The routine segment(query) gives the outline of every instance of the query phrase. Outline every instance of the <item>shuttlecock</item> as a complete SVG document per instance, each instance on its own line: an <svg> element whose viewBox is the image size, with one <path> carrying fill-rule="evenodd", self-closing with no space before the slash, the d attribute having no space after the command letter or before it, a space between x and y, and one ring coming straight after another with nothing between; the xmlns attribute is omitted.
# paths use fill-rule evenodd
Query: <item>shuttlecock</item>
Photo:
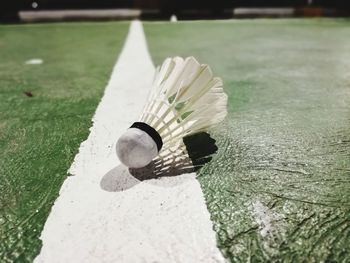
<svg viewBox="0 0 350 263"><path fill-rule="evenodd" d="M116 152L121 162L129 168L139 168L144 167L150 163L153 159L159 155L172 153L184 150L182 138L186 136L205 131L222 121L225 117L227 113L227 96L222 87L222 79L214 77L209 66L205 64L200 65L194 57L188 57L184 59L180 57L175 57L166 59L161 66L157 68L150 94L139 121L134 123L118 140L116 146Z"/></svg>

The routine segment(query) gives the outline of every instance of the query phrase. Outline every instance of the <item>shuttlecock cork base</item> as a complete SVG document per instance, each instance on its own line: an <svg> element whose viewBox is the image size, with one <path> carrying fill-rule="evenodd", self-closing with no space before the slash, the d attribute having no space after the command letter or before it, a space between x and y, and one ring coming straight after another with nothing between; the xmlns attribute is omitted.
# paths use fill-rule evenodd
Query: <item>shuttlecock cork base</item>
<svg viewBox="0 0 350 263"><path fill-rule="evenodd" d="M168 156L172 154L176 155L179 151L183 152L184 145L182 139L186 136L205 131L222 121L225 117L227 113L227 96L222 87L222 79L214 77L209 66L205 64L199 64L195 58L189 57L184 59L180 57L168 58L163 62L162 66L157 68L150 94L139 121L134 123L119 139L116 146L117 155L122 163L130 168L138 168L145 167L157 156Z"/></svg>
<svg viewBox="0 0 350 263"><path fill-rule="evenodd" d="M157 156L163 145L162 139L158 132L153 128L147 124L142 122L135 122L118 140L116 149L118 157L123 164L130 168L141 168L147 165Z"/></svg>

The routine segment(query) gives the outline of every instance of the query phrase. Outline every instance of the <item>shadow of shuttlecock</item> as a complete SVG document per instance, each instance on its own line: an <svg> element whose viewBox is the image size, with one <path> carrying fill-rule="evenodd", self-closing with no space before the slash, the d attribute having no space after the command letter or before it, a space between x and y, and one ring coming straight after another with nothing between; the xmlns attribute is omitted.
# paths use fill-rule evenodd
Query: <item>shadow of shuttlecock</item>
<svg viewBox="0 0 350 263"><path fill-rule="evenodd" d="M148 165L142 168L128 168L122 165L117 166L104 175L100 184L103 190L111 192L117 192L126 190L140 183L140 182L150 180L149 183L153 183L159 186L168 187L172 187L182 183L188 179L188 177L182 175L191 173L197 171L212 159L213 155L217 152L218 149L215 143L216 142L208 133L202 132L183 138L183 145L174 152L168 150L163 152ZM179 177L178 180L153 180L156 179L175 177L175 176Z"/></svg>
<svg viewBox="0 0 350 263"><path fill-rule="evenodd" d="M194 170L197 171L207 163L211 161L213 157L213 155L217 152L218 148L216 145L216 141L206 132L202 132L183 138L183 141L186 147L189 158L191 160Z"/></svg>

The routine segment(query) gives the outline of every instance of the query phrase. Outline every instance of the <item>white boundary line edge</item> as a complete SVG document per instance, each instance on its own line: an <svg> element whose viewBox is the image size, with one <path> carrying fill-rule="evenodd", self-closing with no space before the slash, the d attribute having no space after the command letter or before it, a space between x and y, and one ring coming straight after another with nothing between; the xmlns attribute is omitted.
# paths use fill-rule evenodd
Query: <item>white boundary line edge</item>
<svg viewBox="0 0 350 263"><path fill-rule="evenodd" d="M141 22L133 20L123 50L114 68L108 85L94 116L90 136L81 145L78 153L70 169L71 176L66 179L60 191L60 195L56 201L48 218L41 236L43 247L34 262L202 262L223 262L224 260L216 245L216 239L200 186L194 173L154 180L139 181L130 175L125 168L120 165L115 153L115 141L139 116L146 100L155 69L149 55Z"/></svg>

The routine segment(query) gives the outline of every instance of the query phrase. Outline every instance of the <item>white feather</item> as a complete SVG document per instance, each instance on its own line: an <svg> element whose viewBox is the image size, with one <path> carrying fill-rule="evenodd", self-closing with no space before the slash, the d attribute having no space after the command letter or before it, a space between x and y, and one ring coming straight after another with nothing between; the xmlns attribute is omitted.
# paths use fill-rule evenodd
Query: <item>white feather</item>
<svg viewBox="0 0 350 263"><path fill-rule="evenodd" d="M220 122L224 119L227 113L227 97L222 87L222 80L219 78L214 78L209 65L200 65L194 57L189 57L185 59L178 57L166 59L161 66L157 69L148 102L141 117L140 121L144 122L156 129L163 139L163 149L167 150L170 148L182 147L182 137L206 130Z"/></svg>

